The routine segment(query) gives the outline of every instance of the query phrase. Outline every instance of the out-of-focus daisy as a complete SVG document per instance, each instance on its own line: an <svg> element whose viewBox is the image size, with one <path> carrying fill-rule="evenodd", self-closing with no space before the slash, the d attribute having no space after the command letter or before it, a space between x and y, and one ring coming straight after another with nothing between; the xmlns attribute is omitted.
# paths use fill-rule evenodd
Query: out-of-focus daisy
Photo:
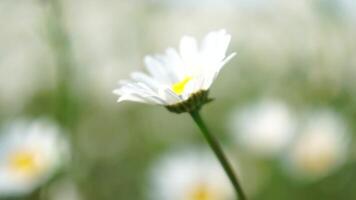
<svg viewBox="0 0 356 200"><path fill-rule="evenodd" d="M321 112L314 113L307 117L304 128L303 126L299 136L290 150L287 156L287 164L289 172L299 178L305 178L310 179L319 178L327 175L343 163L347 153L349 137L345 123L341 119L338 115L330 111L319 111Z"/></svg>
<svg viewBox="0 0 356 200"><path fill-rule="evenodd" d="M169 47L163 55L150 56L146 56L144 60L148 74L140 72L135 72L131 74L131 80L121 81L119 88L113 91L119 96L118 102L125 101L132 101L167 106L171 111L178 112L185 112L193 110L205 103L209 101L207 92L221 69L235 54L226 55L226 51L230 42L231 36L224 30L219 30L207 34L202 41L201 45L198 46L196 39L190 36L186 36L182 37L178 51ZM185 104L179 108L179 104Z"/></svg>
<svg viewBox="0 0 356 200"><path fill-rule="evenodd" d="M29 194L42 184L44 184L57 170L63 163L64 159L68 158L68 144L66 139L62 136L58 127L53 123L44 119L33 121L28 121L22 120L16 121L10 124L2 130L2 134L0 138L0 197L15 196L19 196Z"/></svg>
<svg viewBox="0 0 356 200"><path fill-rule="evenodd" d="M152 188L149 191L152 200L168 200L166 199L175 200L230 200L234 199L234 192L227 177L219 164L214 157L211 157L209 153L204 151L178 151L166 155L153 166L152 171L150 175Z"/></svg>
<svg viewBox="0 0 356 200"><path fill-rule="evenodd" d="M230 123L230 130L238 143L249 151L260 156L271 156L280 153L290 142L294 135L296 124L295 118L286 104L278 101L269 100L267 101L263 101L255 105L252 105L242 109L237 109L233 111Z"/></svg>

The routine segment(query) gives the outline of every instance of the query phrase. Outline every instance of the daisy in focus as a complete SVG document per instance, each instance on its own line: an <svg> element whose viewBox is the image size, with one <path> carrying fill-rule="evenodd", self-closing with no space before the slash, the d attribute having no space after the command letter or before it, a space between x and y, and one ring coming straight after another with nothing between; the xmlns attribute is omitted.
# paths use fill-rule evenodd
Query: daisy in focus
<svg viewBox="0 0 356 200"><path fill-rule="evenodd" d="M231 36L224 30L209 32L199 46L196 39L190 36L183 36L180 42L179 50L168 48L164 54L152 56L145 56L144 61L148 74L141 72L135 72L131 74L131 80L121 81L119 83L120 87L113 92L119 96L118 102L127 101L131 101L165 106L171 111L179 113L198 109L204 104L210 101L208 97L208 91L221 69L235 54L235 52L226 57L226 52L231 39Z"/></svg>
<svg viewBox="0 0 356 200"><path fill-rule="evenodd" d="M204 137L216 155L232 184L239 199L244 200L246 196L229 162L225 156L223 151L216 139L212 136L200 115L199 111L203 105L210 102L212 100L208 97L209 89L222 68L235 54L235 52L226 57L226 52L231 39L231 36L224 30L209 32L199 46L196 39L190 36L185 36L181 39L178 51L172 48L168 48L164 54L153 56L146 56L144 60L148 74L141 72L135 72L131 74L131 80L119 81L120 87L112 92L119 96L118 102L131 101L164 106L170 111L176 113L189 113L201 131ZM167 196L163 195L163 199L192 200L219 200L223 198L221 191L217 188L210 188L210 184L206 184L205 179L209 180L206 173L200 173L202 170L197 167L191 175L199 179L203 178L204 182L198 181L198 186L192 185L188 185L187 191L180 189L171 192L175 192L176 198L172 197L172 193ZM185 177L177 174L176 176L168 179L177 185ZM191 165L199 164L199 161L191 161ZM186 164L183 158L182 167ZM161 176L167 179L168 174ZM188 179L182 181L190 181ZM216 178L214 174L212 177Z"/></svg>
<svg viewBox="0 0 356 200"><path fill-rule="evenodd" d="M65 138L61 137L59 128L51 122L43 119L35 121L15 121L4 128L0 140L0 197L7 197L27 195L50 179L64 162L68 155L68 142Z"/></svg>
<svg viewBox="0 0 356 200"><path fill-rule="evenodd" d="M234 192L227 177L214 157L210 156L209 152L195 151L179 151L177 152L169 153L156 163L153 167L150 175L151 185L154 187L149 190L152 200L168 200L166 199L175 200L230 200L234 199Z"/></svg>
<svg viewBox="0 0 356 200"><path fill-rule="evenodd" d="M337 114L331 111L321 111L309 115L302 130L295 143L294 143L287 156L287 170L292 175L298 178L317 179L328 175L340 166L345 162L348 149L348 142L350 137L347 131L347 126Z"/></svg>
<svg viewBox="0 0 356 200"><path fill-rule="evenodd" d="M275 156L283 152L290 143L294 136L296 125L295 117L289 108L284 102L275 100L266 100L242 109L239 108L233 111L229 125L231 133L237 142L248 151L258 156L266 157Z"/></svg>

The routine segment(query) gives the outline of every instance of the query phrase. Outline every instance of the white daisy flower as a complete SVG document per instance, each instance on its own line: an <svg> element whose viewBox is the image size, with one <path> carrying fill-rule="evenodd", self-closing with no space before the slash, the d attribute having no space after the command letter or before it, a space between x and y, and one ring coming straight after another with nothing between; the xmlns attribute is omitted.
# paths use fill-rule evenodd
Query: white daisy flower
<svg viewBox="0 0 356 200"><path fill-rule="evenodd" d="M234 191L226 175L219 164L214 157L210 156L209 152L193 151L179 151L177 152L169 153L156 163L153 167L150 176L151 184L152 188L149 189L150 196L152 200L168 200L166 199L175 200L230 200L234 199Z"/></svg>
<svg viewBox="0 0 356 200"><path fill-rule="evenodd" d="M167 106L171 110L177 112L185 112L188 110L195 109L203 104L208 102L207 92L223 66L235 55L235 52L226 57L226 53L231 37L225 30L219 30L207 34L199 47L196 39L190 36L186 36L182 37L178 51L172 48L168 48L164 55L146 56L144 60L148 74L140 72L135 72L131 74L131 80L121 81L119 88L113 91L119 96L118 102L127 101L132 101ZM185 103L185 107L182 106L178 111L176 105ZM186 108L192 106L195 108ZM188 105L187 101L191 101Z"/></svg>
<svg viewBox="0 0 356 200"><path fill-rule="evenodd" d="M288 145L291 141L295 133L296 123L295 117L286 104L280 101L272 100L268 100L243 108L244 109L237 108L232 114L229 126L230 126L230 131L235 139L235 141L239 143L247 150L255 155L267 157L276 155L282 152Z"/></svg>
<svg viewBox="0 0 356 200"><path fill-rule="evenodd" d="M68 142L60 134L60 130L56 125L49 121L43 119L35 121L25 121L21 120L13 122L3 129L3 132L0 138L0 197L17 196L25 195L30 193L44 183L53 175L63 162L68 154Z"/></svg>
<svg viewBox="0 0 356 200"><path fill-rule="evenodd" d="M348 142L350 138L348 134L346 125L345 124L338 115L330 111L319 111L308 116L305 125L295 143L290 150L287 156L287 170L297 177L311 179L320 178L329 174L345 161L348 147Z"/></svg>

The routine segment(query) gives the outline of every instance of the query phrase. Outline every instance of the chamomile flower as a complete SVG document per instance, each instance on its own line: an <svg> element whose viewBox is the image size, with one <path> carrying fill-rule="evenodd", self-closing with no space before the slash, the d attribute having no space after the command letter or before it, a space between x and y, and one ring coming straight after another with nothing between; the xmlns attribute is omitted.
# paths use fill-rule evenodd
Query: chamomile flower
<svg viewBox="0 0 356 200"><path fill-rule="evenodd" d="M253 105L251 105L241 109L236 109L232 114L229 126L230 126L230 131L238 143L248 151L256 155L266 157L274 156L281 153L286 148L293 138L296 126L296 121L292 112L286 104L280 101L274 100L266 100Z"/></svg>
<svg viewBox="0 0 356 200"><path fill-rule="evenodd" d="M338 115L331 111L319 111L308 116L299 136L295 142L287 155L287 171L291 172L290 174L298 178L314 179L321 178L327 175L345 162L348 146L349 137L346 125Z"/></svg>
<svg viewBox="0 0 356 200"><path fill-rule="evenodd" d="M61 137L59 128L51 122L43 119L35 121L28 121L20 120L12 123L5 127L0 138L0 197L17 196L25 195L30 193L43 184L53 175L62 164L68 153L68 141Z"/></svg>
<svg viewBox="0 0 356 200"><path fill-rule="evenodd" d="M183 36L180 42L179 50L168 48L164 54L152 56L145 56L144 61L148 74L140 72L135 72L131 74L131 80L121 81L119 88L113 91L119 96L118 102L127 101L131 101L165 106L170 110L177 113L195 110L210 101L207 93L213 82L222 68L235 54L235 52L226 57L226 53L231 37L225 30L219 30L207 34L199 46L196 39L190 36Z"/></svg>
<svg viewBox="0 0 356 200"><path fill-rule="evenodd" d="M201 151L176 151L178 152L169 153L156 163L153 167L150 176L151 184L153 188L148 189L152 200L168 200L166 199L175 200L230 200L234 199L234 192L227 177L219 164L214 157L210 156L209 152Z"/></svg>

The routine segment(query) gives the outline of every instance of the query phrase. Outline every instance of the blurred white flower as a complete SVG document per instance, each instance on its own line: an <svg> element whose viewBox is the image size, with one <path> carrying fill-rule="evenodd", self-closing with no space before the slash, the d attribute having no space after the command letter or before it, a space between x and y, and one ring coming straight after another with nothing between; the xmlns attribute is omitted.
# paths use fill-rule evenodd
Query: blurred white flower
<svg viewBox="0 0 356 200"><path fill-rule="evenodd" d="M168 200L166 199L175 200L229 200L234 198L234 193L229 181L218 162L216 160L210 153L203 151L179 151L170 153L165 156L153 166L150 176L152 188L148 189L153 200Z"/></svg>
<svg viewBox="0 0 356 200"><path fill-rule="evenodd" d="M151 104L164 105L164 106L173 105L188 100L192 95L202 91L207 91L210 87L214 80L225 63L231 59L235 54L234 53L226 57L226 51L232 37L223 30L208 33L203 40L201 45L198 48L197 40L190 36L185 36L180 40L179 53L174 48L168 48L164 55L148 56L144 59L149 75L141 72L136 72L131 75L132 80L120 82L120 87L113 92L119 96L118 102L125 101L132 101Z"/></svg>
<svg viewBox="0 0 356 200"><path fill-rule="evenodd" d="M28 194L47 181L57 170L63 163L64 159L68 158L69 149L68 142L61 134L59 128L53 123L44 119L40 119L35 121L29 121L19 120L12 123L3 129L2 135L0 139L0 197L15 196L19 196Z"/></svg>
<svg viewBox="0 0 356 200"><path fill-rule="evenodd" d="M295 118L289 109L288 106L283 103L278 101L269 100L267 101L263 101L257 104L246 107L242 109L238 108L233 111L230 123L230 130L236 141L249 151L260 156L273 156L282 152L291 141L294 135L296 124Z"/></svg>
<svg viewBox="0 0 356 200"><path fill-rule="evenodd" d="M322 111L311 114L308 116L304 127L302 127L301 132L287 156L287 168L289 172L299 178L304 178L311 179L320 178L329 174L330 173L344 162L346 157L348 146L349 137L345 123L342 120L337 114L330 111Z"/></svg>

